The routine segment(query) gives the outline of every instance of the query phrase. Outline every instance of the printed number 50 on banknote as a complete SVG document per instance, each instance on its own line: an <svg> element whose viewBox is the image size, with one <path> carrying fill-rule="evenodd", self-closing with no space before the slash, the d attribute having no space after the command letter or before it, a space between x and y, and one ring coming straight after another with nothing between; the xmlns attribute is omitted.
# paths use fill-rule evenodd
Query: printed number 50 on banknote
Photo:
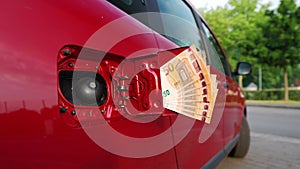
<svg viewBox="0 0 300 169"><path fill-rule="evenodd" d="M205 59L201 57L194 46L191 46L190 48L184 51L175 57L165 64L160 68L161 76L161 82L164 108L168 109L195 119L202 120L206 122L206 123L210 123L215 102L216 97L218 92L216 79L216 75L210 75L210 68L207 64Z"/></svg>

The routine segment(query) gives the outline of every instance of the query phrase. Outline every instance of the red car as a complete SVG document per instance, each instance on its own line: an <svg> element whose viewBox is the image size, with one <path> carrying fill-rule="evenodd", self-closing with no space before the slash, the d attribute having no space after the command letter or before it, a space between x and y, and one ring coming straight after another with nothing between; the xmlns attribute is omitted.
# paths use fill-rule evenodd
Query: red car
<svg viewBox="0 0 300 169"><path fill-rule="evenodd" d="M246 117L245 99L240 87L234 80L237 75L245 75L251 72L250 64L243 62L239 63L234 72L229 65L225 53L207 24L188 1L180 0L64 0L60 1L16 0L16 1L0 1L1 20L0 27L0 86L0 160L1 168L69 168L140 169L144 168L155 169L175 169L212 168L217 166L220 161L228 155L239 157L245 156L249 147L249 129Z"/></svg>

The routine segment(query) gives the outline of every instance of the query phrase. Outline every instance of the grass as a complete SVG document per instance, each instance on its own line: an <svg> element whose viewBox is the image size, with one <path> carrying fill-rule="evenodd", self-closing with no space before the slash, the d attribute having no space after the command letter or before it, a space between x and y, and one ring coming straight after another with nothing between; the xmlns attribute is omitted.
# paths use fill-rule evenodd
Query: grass
<svg viewBox="0 0 300 169"><path fill-rule="evenodd" d="M300 101L295 101L289 100L291 101L277 100L248 100L245 102L252 103L258 103L273 104L300 104Z"/></svg>

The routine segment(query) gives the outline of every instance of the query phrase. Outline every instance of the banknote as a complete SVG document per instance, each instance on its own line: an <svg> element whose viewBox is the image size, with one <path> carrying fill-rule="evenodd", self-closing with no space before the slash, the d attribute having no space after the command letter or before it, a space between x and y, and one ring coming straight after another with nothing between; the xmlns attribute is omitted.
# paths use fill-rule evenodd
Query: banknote
<svg viewBox="0 0 300 169"><path fill-rule="evenodd" d="M162 66L160 69L161 77L161 81L163 100L163 104L165 108L187 116L196 119L205 121L206 123L210 123L212 117L215 101L218 93L217 84L217 76L210 73L210 67L206 61L206 54L197 50L195 46L191 46L191 47L181 53Z"/></svg>

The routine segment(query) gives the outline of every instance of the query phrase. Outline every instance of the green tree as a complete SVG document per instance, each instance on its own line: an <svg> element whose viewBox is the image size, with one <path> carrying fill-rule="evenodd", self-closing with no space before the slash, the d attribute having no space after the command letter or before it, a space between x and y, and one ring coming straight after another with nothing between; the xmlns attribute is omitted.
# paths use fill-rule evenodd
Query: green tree
<svg viewBox="0 0 300 169"><path fill-rule="evenodd" d="M263 33L262 25L267 21L264 14L267 7L262 5L258 4L258 0L230 0L228 5L223 8L219 7L216 9L204 12L204 17L209 21L210 25L218 37L228 56L230 61L231 65L235 65L239 61L247 61L253 64L256 70L260 65L256 64L258 56L262 53L266 51L265 45L263 43L265 42L262 31Z"/></svg>
<svg viewBox="0 0 300 169"><path fill-rule="evenodd" d="M289 100L288 85L288 67L290 66L294 67L298 65L300 61L300 27L299 23L300 15L300 8L296 4L294 0L281 0L280 5L277 10L268 10L265 12L265 16L268 17L268 21L264 26L263 34L265 38L265 46L266 50L258 57L260 62L274 67L278 67L282 69L284 76L285 100Z"/></svg>

